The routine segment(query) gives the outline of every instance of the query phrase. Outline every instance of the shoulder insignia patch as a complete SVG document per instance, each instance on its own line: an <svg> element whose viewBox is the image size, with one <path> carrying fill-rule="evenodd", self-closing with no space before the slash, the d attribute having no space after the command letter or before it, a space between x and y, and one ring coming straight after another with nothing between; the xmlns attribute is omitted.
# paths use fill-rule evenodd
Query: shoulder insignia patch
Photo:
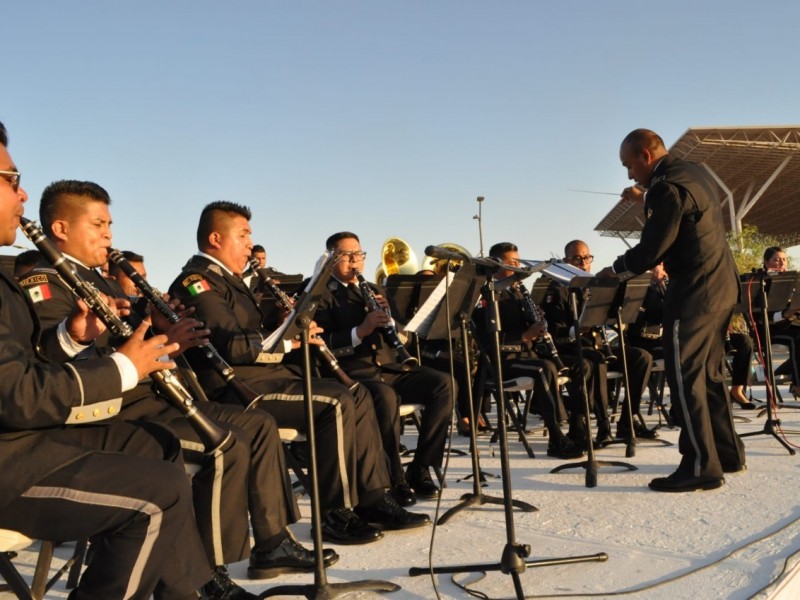
<svg viewBox="0 0 800 600"><path fill-rule="evenodd" d="M51 299L52 295L48 283L45 282L25 288L32 301L36 303Z"/></svg>
<svg viewBox="0 0 800 600"><path fill-rule="evenodd" d="M34 285L45 283L45 284L49 282L47 275L43 274L35 274L30 276L19 281L20 286L24 287Z"/></svg>

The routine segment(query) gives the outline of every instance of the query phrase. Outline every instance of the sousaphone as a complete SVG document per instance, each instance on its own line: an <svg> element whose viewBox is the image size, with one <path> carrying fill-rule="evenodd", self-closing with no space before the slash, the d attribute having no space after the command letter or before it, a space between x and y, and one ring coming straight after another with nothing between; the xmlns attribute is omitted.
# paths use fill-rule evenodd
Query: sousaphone
<svg viewBox="0 0 800 600"><path fill-rule="evenodd" d="M451 270L455 270L463 264L463 261L449 261L426 256L422 263L421 270L428 270L432 271L438 276L444 275L446 269L449 262ZM438 246L463 255L466 257L472 257L471 253L464 247L454 243L442 243L436 245Z"/></svg>
<svg viewBox="0 0 800 600"><path fill-rule="evenodd" d="M417 273L419 269L419 263L415 254L406 241L396 237L386 239L382 246L381 253L381 265L376 269L374 281L379 284L383 284L388 276L396 274L403 274L408 275Z"/></svg>

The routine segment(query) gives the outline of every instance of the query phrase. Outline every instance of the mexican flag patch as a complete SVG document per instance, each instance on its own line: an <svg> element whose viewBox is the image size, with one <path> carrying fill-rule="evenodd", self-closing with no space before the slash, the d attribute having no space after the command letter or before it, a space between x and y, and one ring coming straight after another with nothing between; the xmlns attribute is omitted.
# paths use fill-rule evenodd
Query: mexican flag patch
<svg viewBox="0 0 800 600"><path fill-rule="evenodd" d="M195 296L211 289L210 286L204 278L200 280L186 286L189 293L193 296Z"/></svg>
<svg viewBox="0 0 800 600"><path fill-rule="evenodd" d="M27 291L33 302L39 302L53 298L47 282L39 285L28 288Z"/></svg>

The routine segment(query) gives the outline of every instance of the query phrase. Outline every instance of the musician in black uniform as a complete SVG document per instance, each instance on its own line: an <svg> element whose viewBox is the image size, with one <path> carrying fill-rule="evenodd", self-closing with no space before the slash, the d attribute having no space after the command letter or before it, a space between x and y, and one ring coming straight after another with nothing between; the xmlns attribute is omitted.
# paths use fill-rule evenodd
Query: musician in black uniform
<svg viewBox="0 0 800 600"><path fill-rule="evenodd" d="M670 278L664 305L664 347L665 371L681 427L679 448L682 458L676 471L668 477L656 478L649 483L652 490L668 492L712 489L724 485L723 473L743 470L745 466L744 446L735 432L723 371L724 340L739 288L735 264L726 240L716 183L702 166L682 160L668 153L660 136L650 130L636 129L625 137L620 148L620 159L630 178L647 191L644 195L644 225L640 241L600 274L642 273L663 261ZM623 191L623 196L641 200L641 188L634 186Z"/></svg>
<svg viewBox="0 0 800 600"><path fill-rule="evenodd" d="M286 527L299 519L299 511L288 478L276 424L266 413L204 402L197 403L198 409L234 434L235 444L211 457L203 456L199 437L181 413L152 391L150 381L144 381L124 394L121 417L132 422L154 421L168 425L180 438L188 462L198 462L202 469L192 477L196 515L209 560L216 569L218 579L228 579L224 565L250 556L248 573L251 578L272 577L282 573L314 570L313 553L298 544ZM40 218L44 232L73 264L79 275L111 298L128 298L117 282L103 277L95 268L105 261L111 238L110 198L103 188L91 182L58 181L44 189L40 205ZM19 284L30 293L43 326L55 325L72 311L76 302L74 295L46 260ZM198 328L199 322L189 317L172 326L159 314L153 314L164 331L184 346L202 343L209 331ZM109 353L120 342L106 333L95 340L93 351L100 355ZM248 517L249 508L256 545L250 553ZM142 316L134 313L128 318L138 324ZM330 549L327 557L331 563L338 558Z"/></svg>
<svg viewBox="0 0 800 600"><path fill-rule="evenodd" d="M783 364L775 368L777 374L789 374L792 380L793 392L796 396L800 391L800 326L796 325L797 312L790 311L788 306L780 311L776 311L770 315L770 336L773 343L785 345L789 348L789 359ZM763 266L766 271L779 273L787 271L788 261L785 251L781 247L773 246L766 249L763 256ZM764 339L763 326L760 326L762 340ZM756 314L756 320L760 323L760 315Z"/></svg>
<svg viewBox="0 0 800 600"><path fill-rule="evenodd" d="M355 270L363 271L365 254L356 235L350 232L340 232L329 237L326 242L326 250L342 257L335 266L327 291L321 298L316 315L317 322L324 329L323 338L337 356L342 367L350 377L360 382L369 389L375 400L376 410L381 416L381 431L387 453L392 461L393 476L396 484L402 485L399 461L396 457L400 434L398 410L401 402L422 404L421 426L413 461L406 469L406 480L418 497L435 499L441 491L431 478L429 467L441 467L448 427L453 407L454 385L449 376L429 367L417 366L405 371L398 363L397 355L382 335L382 328L393 321L388 313L388 303L380 287L369 285L376 300L384 310L366 311L363 291L359 288Z"/></svg>
<svg viewBox="0 0 800 600"><path fill-rule="evenodd" d="M500 333L501 351L503 360L502 369L504 378L510 378L527 376L534 379L534 399L542 416L549 433L547 455L564 459L578 458L583 455L581 447L564 435L559 424L563 409L558 380L558 371L551 357L536 352L536 342L541 341L548 329L542 313L538 323L527 317L529 308L539 310L536 306L526 307L526 301L521 290L522 280L508 285L498 284L502 289L498 298L499 318L502 328ZM519 254L517 245L507 242L493 244L489 251L489 256L499 259L503 264L519 267ZM489 347L489 333L487 308L480 306L473 317L484 347ZM495 279L508 281L514 277L514 271L500 270L495 275Z"/></svg>
<svg viewBox="0 0 800 600"><path fill-rule="evenodd" d="M0 527L14 529L34 539L71 540L92 537L99 549L70 597L74 599L145 600L155 593L155 599L184 600L197 597L197 590L212 577L192 515L191 493L174 436L163 430L104 420L119 413L121 394L149 372L175 366L159 359L166 352L177 350L163 335L143 341L143 328L109 357L66 364L60 362L85 348L102 325L83 307L55 326L42 329L25 293L4 270L0 270L0 469L4 475L0 495ZM19 185L20 176L8 152L6 130L0 122L0 246L13 245L27 195ZM257 597L244 591L241 599Z"/></svg>
<svg viewBox="0 0 800 600"><path fill-rule="evenodd" d="M610 437L610 426L607 415L608 407L608 370L622 371L623 367L621 357L608 355L609 347L604 352L596 348L603 345L602 333L594 332L600 339L583 335L583 358L591 363L591 373L587 372L587 381L591 398L593 398L598 425L597 441L600 446ZM568 288L553 281L548 289L542 306L559 350L574 363L576 350L573 341L575 323L569 303ZM639 417L641 398L646 388L652 368L652 355L641 348L630 346L627 353L628 374L630 389L626 391L626 410L634 410L634 432L637 437L652 439L657 438L657 433L647 428ZM591 273L593 257L587 244L580 240L573 240L565 246L565 262ZM630 434L630 420L626 414L617 422L616 438L627 438ZM583 300L578 298L578 314L582 311Z"/></svg>
<svg viewBox="0 0 800 600"><path fill-rule="evenodd" d="M211 330L210 341L248 386L265 396L257 405L272 415L280 426L305 431L304 388L301 368L270 361L283 359L283 352L266 353L264 344L270 333L262 327L263 316L256 299L241 277L252 249L249 208L226 200L208 204L201 213L197 235L199 253L190 259L170 288L170 294L179 298L185 305L196 309L196 314ZM362 386L352 392L334 380L313 378L313 400L320 483L320 502L324 512L323 536L326 540L348 544L372 542L382 536L380 529L403 529L430 523L428 515L407 512L386 491L390 483L371 397ZM219 374L209 367L203 356L190 350L187 354L198 372L199 377L211 397L222 402L237 402ZM309 333L316 334L319 328L313 327Z"/></svg>

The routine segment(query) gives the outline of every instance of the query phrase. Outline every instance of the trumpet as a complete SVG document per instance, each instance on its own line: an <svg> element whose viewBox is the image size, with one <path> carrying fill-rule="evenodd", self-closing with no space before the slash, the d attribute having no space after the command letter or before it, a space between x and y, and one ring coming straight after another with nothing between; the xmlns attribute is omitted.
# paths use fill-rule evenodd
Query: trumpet
<svg viewBox="0 0 800 600"><path fill-rule="evenodd" d="M275 297L281 309L288 312L292 310L293 306L293 302L289 297L275 282L265 269L261 267L257 258L251 257L249 260L249 265L263 283ZM331 351L324 342L320 345L314 345L319 358L326 364L343 385L347 387L352 391L358 386L358 382L349 377L340 365L332 351Z"/></svg>
<svg viewBox="0 0 800 600"><path fill-rule="evenodd" d="M171 323L176 323L182 319L163 299L158 291L151 286L123 255L119 250L109 248L108 258L122 270L131 280L144 297ZM232 367L226 362L213 345L207 343L198 347L221 377L230 385L246 408L261 399L263 395L255 392L237 377Z"/></svg>
<svg viewBox="0 0 800 600"><path fill-rule="evenodd" d="M399 338L396 328L390 323L381 329L381 333L384 339L395 351L397 362L401 365L404 370L409 370L418 364L418 360L409 353ZM379 304L372 289L360 271L354 268L353 270L358 281L359 288L361 289L363 299L367 308L370 312L380 310L384 310Z"/></svg>
<svg viewBox="0 0 800 600"><path fill-rule="evenodd" d="M522 281L518 281L517 286L522 298L522 307L523 313L529 325L534 324L543 324L544 330L542 337L542 344L544 345L545 353L548 354L553 361L559 373L562 374L566 373L568 369L561 359L558 352L551 335L547 330L547 322L542 316L539 308L535 303L529 292Z"/></svg>
<svg viewBox="0 0 800 600"><path fill-rule="evenodd" d="M95 287L89 282L83 279L52 241L47 238L38 224L20 216L20 225L23 232L52 265L76 297L84 301L87 305L106 326L113 335L123 338L129 338L133 333L131 326L120 318L104 301ZM191 395L170 370L163 369L150 374L163 396L185 416L200 438L207 454L213 454L227 444L231 438L231 433L221 428L198 410Z"/></svg>

